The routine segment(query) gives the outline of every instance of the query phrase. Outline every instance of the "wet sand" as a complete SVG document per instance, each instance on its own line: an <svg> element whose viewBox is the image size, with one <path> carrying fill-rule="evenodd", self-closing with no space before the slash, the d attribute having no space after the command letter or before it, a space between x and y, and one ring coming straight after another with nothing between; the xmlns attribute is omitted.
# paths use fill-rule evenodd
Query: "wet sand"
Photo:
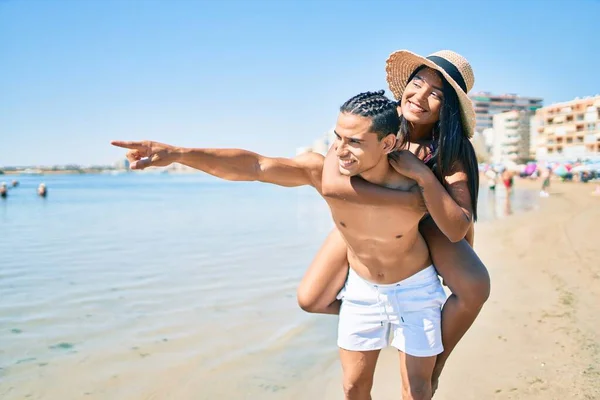
<svg viewBox="0 0 600 400"><path fill-rule="evenodd" d="M434 400L528 399L600 399L600 196L591 195L597 184L553 183L550 189L551 196L540 200L540 209L501 220L476 224L476 250L489 269L492 279L492 293L478 320L457 347L447 364ZM373 395L374 399L400 398L399 368L397 352L388 350L382 352L376 373ZM341 383L341 370L337 364L321 398L342 400ZM517 180L516 186L536 188L542 183Z"/></svg>

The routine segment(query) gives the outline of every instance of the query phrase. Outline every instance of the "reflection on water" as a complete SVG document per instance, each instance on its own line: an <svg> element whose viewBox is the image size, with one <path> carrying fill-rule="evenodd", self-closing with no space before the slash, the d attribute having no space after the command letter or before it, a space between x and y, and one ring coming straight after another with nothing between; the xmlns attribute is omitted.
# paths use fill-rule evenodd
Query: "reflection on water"
<svg viewBox="0 0 600 400"><path fill-rule="evenodd" d="M515 188L509 194L502 188L496 188L496 190L492 190L482 186L479 193L479 199L478 203L479 215L480 220L493 220L506 218L516 212L517 213L535 209L539 204L539 198L538 193L534 190Z"/></svg>

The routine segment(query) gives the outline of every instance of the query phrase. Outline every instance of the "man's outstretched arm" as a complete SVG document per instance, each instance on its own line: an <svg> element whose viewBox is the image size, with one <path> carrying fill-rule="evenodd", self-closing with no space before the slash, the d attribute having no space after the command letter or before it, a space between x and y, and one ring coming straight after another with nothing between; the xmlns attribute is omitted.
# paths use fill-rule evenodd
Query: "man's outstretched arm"
<svg viewBox="0 0 600 400"><path fill-rule="evenodd" d="M129 149L127 155L131 169L142 169L152 166L167 166L174 162L180 163L223 179L234 181L259 181L288 187L306 185L317 186L320 182L320 175L322 168L323 157L315 153L307 153L292 159L286 158L270 158L249 151L238 149L219 149L185 148L150 141L134 142L114 141L110 143L115 146Z"/></svg>

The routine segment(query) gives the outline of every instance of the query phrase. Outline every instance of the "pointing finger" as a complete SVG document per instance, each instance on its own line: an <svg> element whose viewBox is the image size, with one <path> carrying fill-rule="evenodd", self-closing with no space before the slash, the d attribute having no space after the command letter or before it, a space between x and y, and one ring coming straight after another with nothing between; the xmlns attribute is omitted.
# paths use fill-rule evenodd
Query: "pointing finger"
<svg viewBox="0 0 600 400"><path fill-rule="evenodd" d="M131 149L138 150L142 150L146 148L147 147L145 143L144 142L128 141L111 141L111 145L118 147Z"/></svg>

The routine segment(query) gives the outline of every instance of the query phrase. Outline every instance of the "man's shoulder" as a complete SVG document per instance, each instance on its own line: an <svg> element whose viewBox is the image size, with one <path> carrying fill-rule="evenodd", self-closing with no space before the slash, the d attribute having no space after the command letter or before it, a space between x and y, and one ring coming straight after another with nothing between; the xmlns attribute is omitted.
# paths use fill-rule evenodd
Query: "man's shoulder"
<svg viewBox="0 0 600 400"><path fill-rule="evenodd" d="M294 158L295 162L301 167L305 170L308 175L312 185L320 192L324 162L324 156L320 154L315 152L310 151L298 155Z"/></svg>
<svg viewBox="0 0 600 400"><path fill-rule="evenodd" d="M387 177L386 181L380 185L388 188L403 191L408 191L412 188L417 185L416 181L400 173L392 167L390 165L390 172Z"/></svg>
<svg viewBox="0 0 600 400"><path fill-rule="evenodd" d="M324 156L320 154L315 152L310 151L306 152L297 155L294 159L297 163L307 169L314 170L322 170L324 162Z"/></svg>

